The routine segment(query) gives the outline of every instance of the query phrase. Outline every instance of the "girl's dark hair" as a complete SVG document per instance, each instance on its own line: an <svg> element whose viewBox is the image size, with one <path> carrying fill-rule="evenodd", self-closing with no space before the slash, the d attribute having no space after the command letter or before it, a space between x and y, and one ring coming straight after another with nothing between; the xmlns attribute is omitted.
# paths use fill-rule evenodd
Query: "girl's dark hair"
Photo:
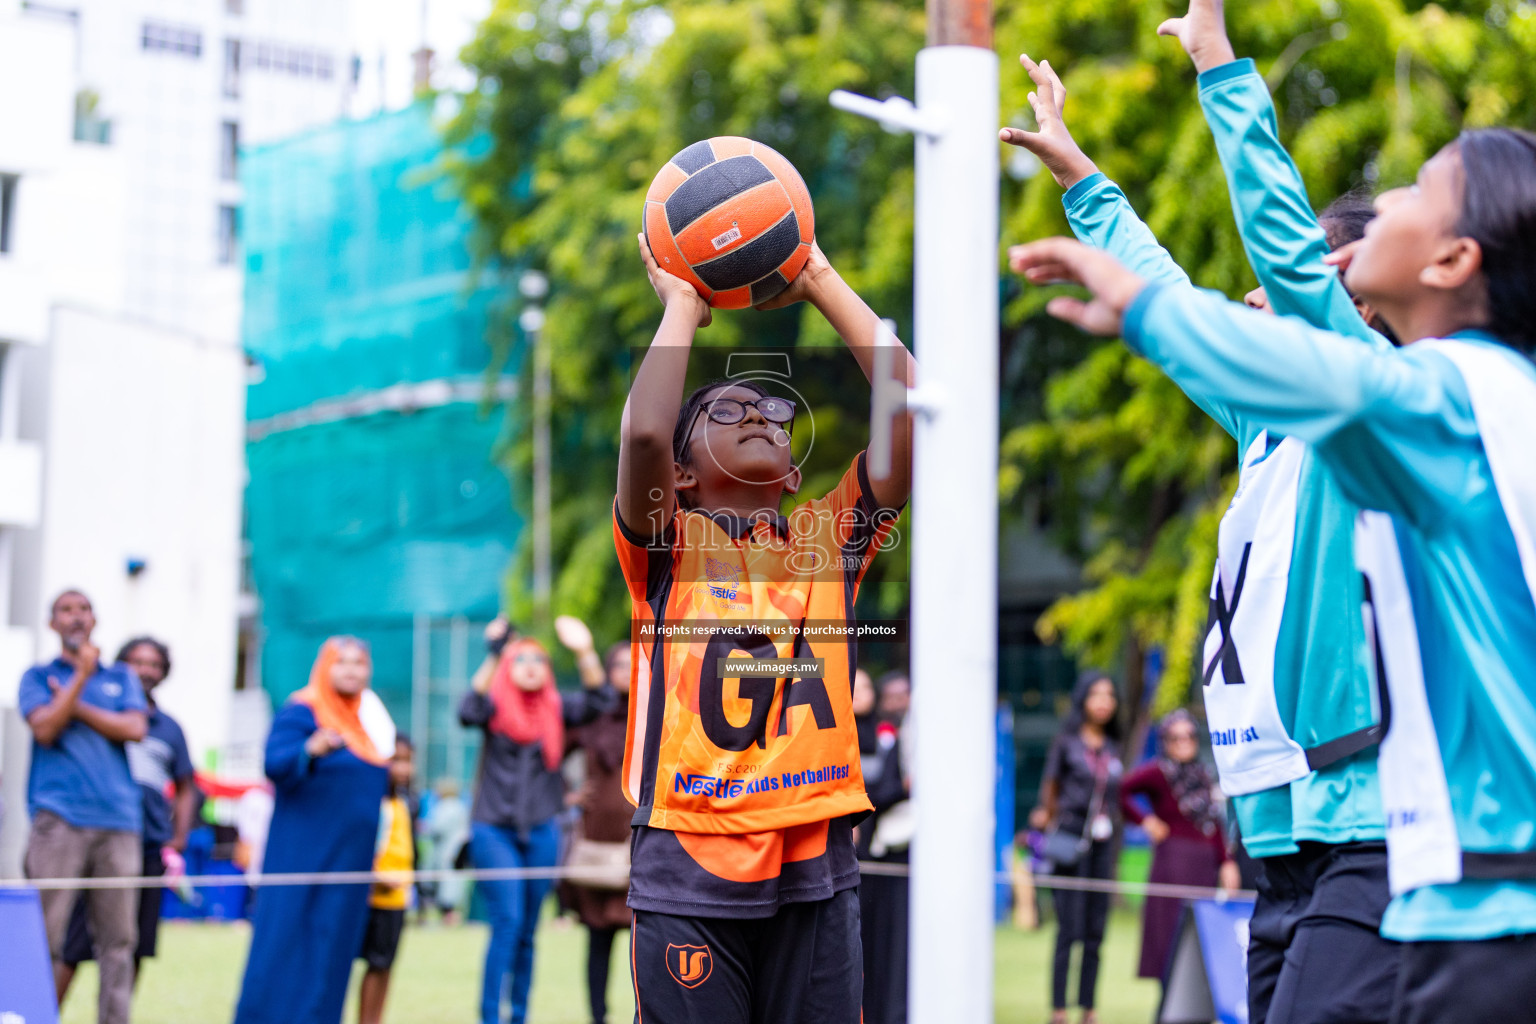
<svg viewBox="0 0 1536 1024"><path fill-rule="evenodd" d="M1103 727L1106 736L1118 742L1122 737L1119 702L1120 698L1118 687L1109 673L1098 669L1089 669L1081 672L1072 693L1071 707L1061 726L1059 735L1068 736L1077 733L1086 722L1085 702L1094 685L1101 681L1107 681L1114 687L1117 703L1116 713Z"/></svg>
<svg viewBox="0 0 1536 1024"><path fill-rule="evenodd" d="M769 393L761 384L751 380L740 380L728 378L718 378L702 385L690 393L680 409L674 430L672 444L675 462L687 465L691 460L691 452L685 449L685 443L689 438L690 428L705 404L705 397L712 391L727 387L741 387L752 391L760 397L767 397Z"/></svg>
<svg viewBox="0 0 1536 1024"><path fill-rule="evenodd" d="M1368 190L1362 186L1341 195L1318 213L1318 221L1324 230L1329 250L1336 250L1363 237L1366 225L1375 217L1375 207Z"/></svg>
<svg viewBox="0 0 1536 1024"><path fill-rule="evenodd" d="M160 656L165 667L165 675L169 676L171 668L171 658L168 646L164 643L150 636L139 636L128 640L121 647L116 657L116 662L125 662L132 650L141 645L148 645L154 648Z"/></svg>
<svg viewBox="0 0 1536 1024"><path fill-rule="evenodd" d="M1516 129L1500 128L1464 131L1455 142L1463 168L1462 211L1455 231L1478 242L1482 252L1482 272L1486 285L1489 313L1488 329L1502 341L1530 355L1536 347L1536 134Z"/></svg>
<svg viewBox="0 0 1536 1024"><path fill-rule="evenodd" d="M1376 216L1375 206L1368 188L1362 185L1338 197L1318 214L1318 220L1325 233L1325 238L1330 250L1335 250L1363 238L1367 224ZM1370 326L1383 335L1394 345L1400 344L1398 338L1378 315Z"/></svg>

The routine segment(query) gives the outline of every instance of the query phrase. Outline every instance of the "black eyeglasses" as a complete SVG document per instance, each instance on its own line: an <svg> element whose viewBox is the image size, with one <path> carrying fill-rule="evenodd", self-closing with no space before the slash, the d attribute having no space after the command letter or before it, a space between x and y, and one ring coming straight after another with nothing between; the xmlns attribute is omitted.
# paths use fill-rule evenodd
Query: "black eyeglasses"
<svg viewBox="0 0 1536 1024"><path fill-rule="evenodd" d="M772 396L765 396L754 400L744 401L726 397L717 398L708 404L704 410L712 421L725 425L739 423L745 418L747 407L755 408L767 421L778 424L788 423L793 420L796 408L795 403L789 400Z"/></svg>
<svg viewBox="0 0 1536 1024"><path fill-rule="evenodd" d="M793 401L773 396L763 396L753 400L743 401L727 397L719 397L708 403L702 410L711 421L724 425L740 423L746 416L747 407L754 408L768 422L780 425L792 423L797 407ZM687 451L697 419L695 418L683 440L683 451Z"/></svg>

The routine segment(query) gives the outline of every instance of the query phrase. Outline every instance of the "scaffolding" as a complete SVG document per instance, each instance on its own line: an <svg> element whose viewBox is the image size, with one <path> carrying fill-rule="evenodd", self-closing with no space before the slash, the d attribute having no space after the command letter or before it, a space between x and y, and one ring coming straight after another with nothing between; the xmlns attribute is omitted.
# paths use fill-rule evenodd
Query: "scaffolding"
<svg viewBox="0 0 1536 1024"><path fill-rule="evenodd" d="M372 644L376 688L402 728L427 728L440 737L441 708L423 718L416 701L421 658L430 666L437 622L485 622L498 611L504 575L519 531L508 477L494 459L506 430L511 379L487 379L492 353L486 337L501 293L493 276L477 276L469 250L470 216L435 169L443 148L427 105L319 130L242 154L246 283L244 339L249 359L247 528L259 615L261 683L276 705L305 683L319 644L332 633L356 634ZM473 754L443 741L424 767L463 778Z"/></svg>

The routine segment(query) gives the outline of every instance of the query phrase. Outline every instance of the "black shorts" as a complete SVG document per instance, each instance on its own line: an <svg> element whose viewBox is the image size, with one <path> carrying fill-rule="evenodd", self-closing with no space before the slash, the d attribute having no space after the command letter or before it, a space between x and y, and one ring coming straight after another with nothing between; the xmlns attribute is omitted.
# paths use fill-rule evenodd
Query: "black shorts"
<svg viewBox="0 0 1536 1024"><path fill-rule="evenodd" d="M369 907L369 916L359 957L365 961L369 971L387 971L391 969L396 956L404 927L406 911L402 909L389 909Z"/></svg>
<svg viewBox="0 0 1536 1024"><path fill-rule="evenodd" d="M861 1016L862 958L857 889L846 889L825 900L784 905L772 918L743 920L676 916L635 910L631 932L631 968L639 1019L648 1024L859 1024Z"/></svg>
<svg viewBox="0 0 1536 1024"><path fill-rule="evenodd" d="M1252 1024L1386 1024L1390 1015L1402 952L1401 945L1379 936L1380 923L1389 900L1384 843L1321 844L1308 842L1296 854L1260 859L1259 893L1250 927L1248 954L1249 1018Z"/></svg>
<svg viewBox="0 0 1536 1024"><path fill-rule="evenodd" d="M136 960L156 956L158 927L160 920L164 890L158 886L140 890L138 909ZM91 893L83 890L76 902L68 925L63 952L63 961L71 966L94 959L92 938L89 929L86 903ZM146 877L162 877L166 872L161 856L161 843L144 844L142 874Z"/></svg>
<svg viewBox="0 0 1536 1024"><path fill-rule="evenodd" d="M1536 937L1529 934L1474 941L1439 941L1402 943L1402 963L1391 1018L1392 1024L1439 1024L1450 1021L1485 1022L1531 1021L1536 1014Z"/></svg>

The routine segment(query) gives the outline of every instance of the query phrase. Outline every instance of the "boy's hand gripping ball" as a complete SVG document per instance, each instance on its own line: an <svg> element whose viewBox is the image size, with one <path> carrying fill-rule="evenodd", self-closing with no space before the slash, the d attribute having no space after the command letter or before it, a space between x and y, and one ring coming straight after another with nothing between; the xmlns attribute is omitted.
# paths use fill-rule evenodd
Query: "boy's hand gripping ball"
<svg viewBox="0 0 1536 1024"><path fill-rule="evenodd" d="M712 308L744 309L767 301L781 293L805 266L814 238L814 216L808 189L791 163L770 147L746 138L726 136L698 142L677 153L657 174L646 196L643 230L659 267L689 283Z"/></svg>

